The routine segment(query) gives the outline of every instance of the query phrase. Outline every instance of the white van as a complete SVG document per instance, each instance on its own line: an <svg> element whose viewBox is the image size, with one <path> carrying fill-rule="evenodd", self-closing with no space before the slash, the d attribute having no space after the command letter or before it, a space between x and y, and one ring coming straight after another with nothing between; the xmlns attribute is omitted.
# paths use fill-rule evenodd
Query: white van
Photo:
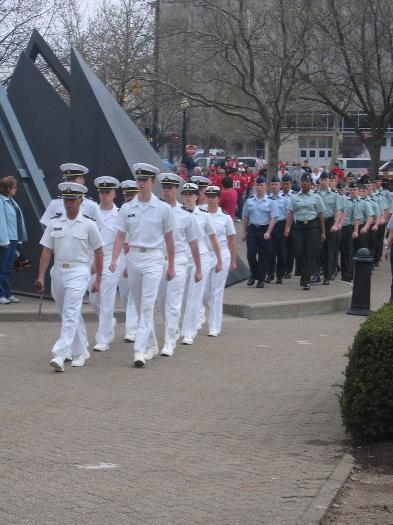
<svg viewBox="0 0 393 525"><path fill-rule="evenodd" d="M340 168L343 169L345 173L352 171L366 170L367 168L371 168L371 158L362 158L356 157L358 158L337 158L337 162ZM382 159L379 164L380 166L386 162Z"/></svg>

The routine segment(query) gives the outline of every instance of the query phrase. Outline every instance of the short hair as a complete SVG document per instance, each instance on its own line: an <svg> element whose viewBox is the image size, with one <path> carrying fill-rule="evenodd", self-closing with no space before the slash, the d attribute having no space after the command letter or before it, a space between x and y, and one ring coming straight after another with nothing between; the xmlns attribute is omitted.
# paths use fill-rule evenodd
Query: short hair
<svg viewBox="0 0 393 525"><path fill-rule="evenodd" d="M232 188L233 186L233 182L231 178L232 177L226 176L222 178L222 184L224 188Z"/></svg>
<svg viewBox="0 0 393 525"><path fill-rule="evenodd" d="M9 194L9 190L16 185L17 185L17 180L12 176L7 176L0 179L0 193L7 196Z"/></svg>

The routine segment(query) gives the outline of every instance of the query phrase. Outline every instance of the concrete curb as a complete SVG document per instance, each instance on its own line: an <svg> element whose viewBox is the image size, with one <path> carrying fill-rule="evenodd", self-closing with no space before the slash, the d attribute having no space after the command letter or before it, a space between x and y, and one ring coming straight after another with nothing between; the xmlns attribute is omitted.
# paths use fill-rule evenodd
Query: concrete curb
<svg viewBox="0 0 393 525"><path fill-rule="evenodd" d="M351 454L347 453L346 452L332 471L329 477L321 488L318 495L314 498L305 512L296 525L319 525L340 489L343 485L352 471L354 464L354 459Z"/></svg>
<svg viewBox="0 0 393 525"><path fill-rule="evenodd" d="M14 310L1 310L1 322L33 322L37 323L44 322L60 321L60 317L56 305L52 302L48 300L48 306L44 302L41 315L38 315L38 302L36 310L31 308L18 311ZM93 310L82 310L83 318L86 321L97 321L97 316ZM124 311L115 311L114 315L118 322L125 322L125 316Z"/></svg>
<svg viewBox="0 0 393 525"><path fill-rule="evenodd" d="M349 287L348 292L325 298L316 298L300 300L275 302L268 302L256 304L224 304L224 313L230 315L250 319L248 320L287 318L330 313L338 311L344 311L351 305L352 289Z"/></svg>

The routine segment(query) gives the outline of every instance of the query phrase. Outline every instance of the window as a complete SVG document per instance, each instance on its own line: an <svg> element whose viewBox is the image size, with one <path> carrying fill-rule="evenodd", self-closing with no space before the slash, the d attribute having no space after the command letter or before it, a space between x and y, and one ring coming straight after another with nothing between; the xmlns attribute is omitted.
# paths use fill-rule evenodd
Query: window
<svg viewBox="0 0 393 525"><path fill-rule="evenodd" d="M328 158L331 158L332 154L332 151L330 150L328 150L328 156L327 154Z"/></svg>
<svg viewBox="0 0 393 525"><path fill-rule="evenodd" d="M309 153L310 158L314 158L315 156L315 150L310 150Z"/></svg>
<svg viewBox="0 0 393 525"><path fill-rule="evenodd" d="M300 157L305 158L307 157L307 153L306 150L301 150L300 153Z"/></svg>
<svg viewBox="0 0 393 525"><path fill-rule="evenodd" d="M320 157L324 158L325 156L325 150L320 150L319 153L319 157Z"/></svg>

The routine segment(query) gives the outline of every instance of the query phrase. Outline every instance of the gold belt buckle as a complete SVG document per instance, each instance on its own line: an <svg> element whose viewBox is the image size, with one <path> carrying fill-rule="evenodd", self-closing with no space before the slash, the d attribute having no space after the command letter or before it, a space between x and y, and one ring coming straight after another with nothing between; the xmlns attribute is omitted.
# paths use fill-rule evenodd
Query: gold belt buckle
<svg viewBox="0 0 393 525"><path fill-rule="evenodd" d="M307 225L305 224L308 224L309 221L308 220L304 220L303 223L303 224Z"/></svg>
<svg viewBox="0 0 393 525"><path fill-rule="evenodd" d="M140 250L140 252L144 253L148 250L144 247L141 247Z"/></svg>
<svg viewBox="0 0 393 525"><path fill-rule="evenodd" d="M70 263L64 263L63 262L62 267L66 269L70 268L71 264L70 266Z"/></svg>

